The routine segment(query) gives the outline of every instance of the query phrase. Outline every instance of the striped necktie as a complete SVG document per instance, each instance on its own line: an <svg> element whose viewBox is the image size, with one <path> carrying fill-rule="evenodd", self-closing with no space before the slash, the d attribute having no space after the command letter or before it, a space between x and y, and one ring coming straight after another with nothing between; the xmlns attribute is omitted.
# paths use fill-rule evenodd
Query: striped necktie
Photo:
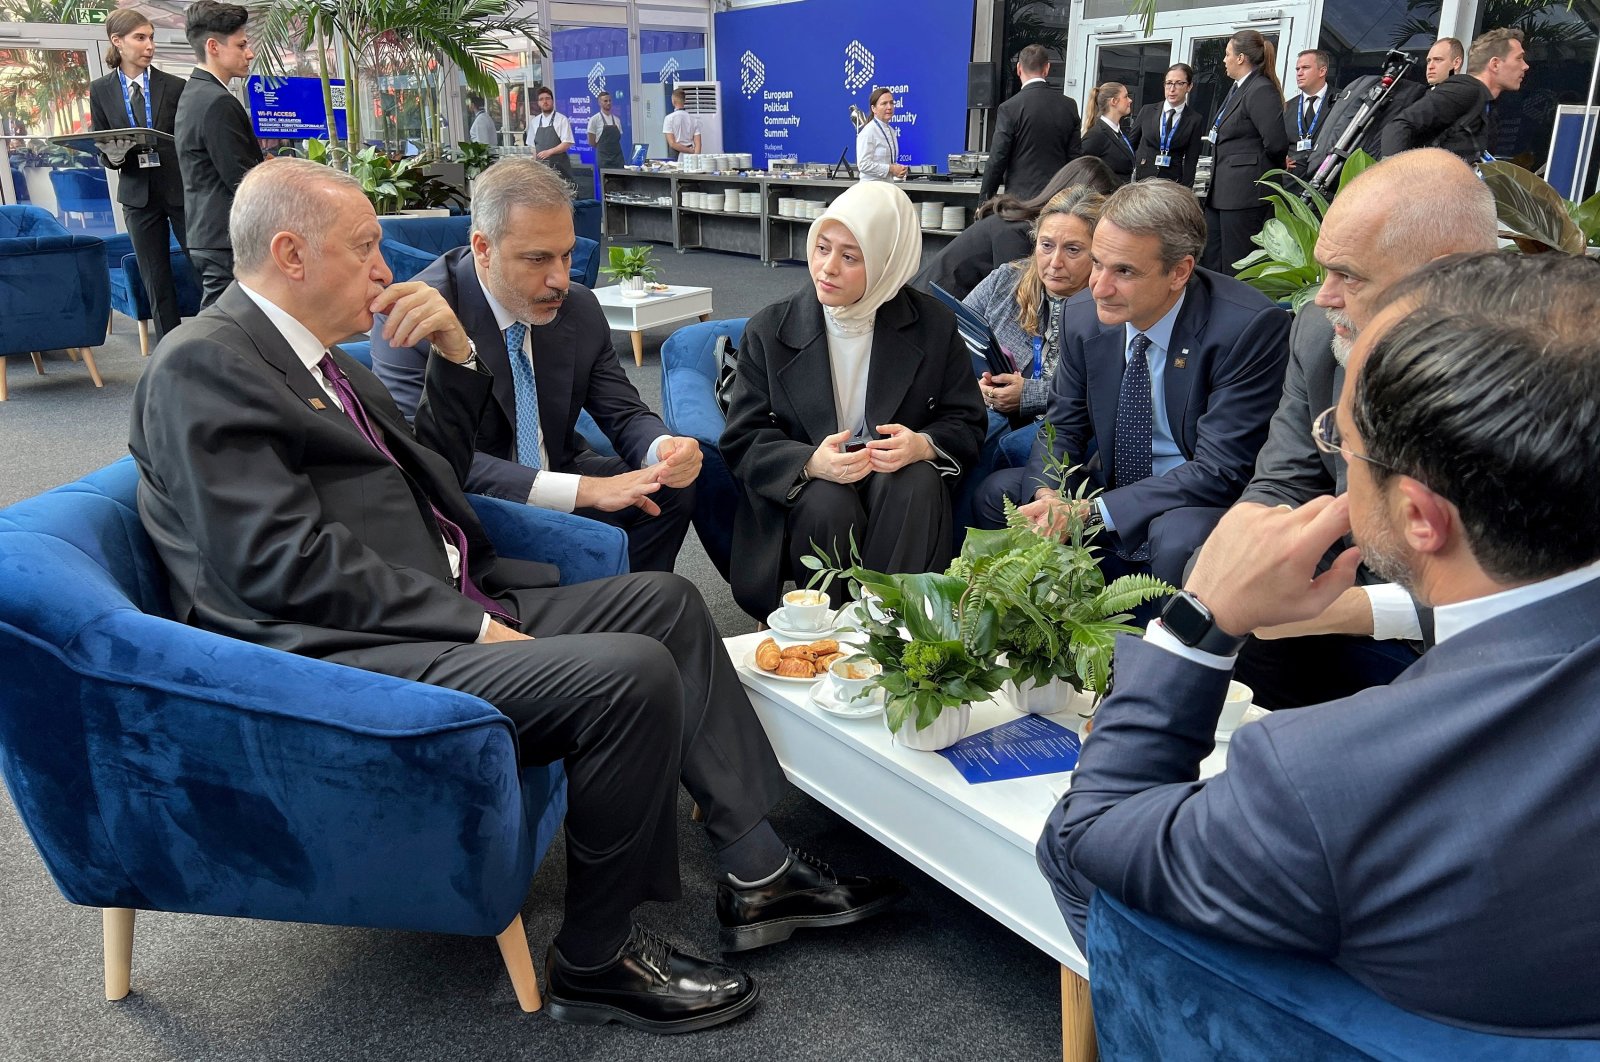
<svg viewBox="0 0 1600 1062"><path fill-rule="evenodd" d="M507 351L511 366L515 389L516 439L518 463L534 469L542 468L539 429L540 425L537 384L530 356L524 355L523 346L528 326L519 321L508 327L505 333Z"/></svg>

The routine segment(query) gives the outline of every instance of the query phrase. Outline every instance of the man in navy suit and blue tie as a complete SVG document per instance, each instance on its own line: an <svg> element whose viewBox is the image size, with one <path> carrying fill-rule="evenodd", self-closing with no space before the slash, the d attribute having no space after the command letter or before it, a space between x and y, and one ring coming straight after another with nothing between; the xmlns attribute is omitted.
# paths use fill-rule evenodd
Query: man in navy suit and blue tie
<svg viewBox="0 0 1600 1062"><path fill-rule="evenodd" d="M1584 257L1485 254L1441 258L1404 281L1355 343L1339 403L1316 418L1316 439L1348 461L1348 492L1290 507L1240 503L1216 527L1184 588L1142 638L1118 639L1115 689L1099 710L1065 798L1048 819L1037 852L1077 939L1094 890L1191 929L1245 944L1320 956L1394 1004L1440 1021L1510 1036L1600 1038L1600 920L1595 917L1596 854L1600 845L1600 548L1600 498L1591 481L1600 459L1600 268ZM1314 618L1352 585L1359 562L1404 585L1434 612L1436 645L1391 683L1245 725L1232 736L1226 770L1200 782L1238 648L1251 629ZM1323 554L1351 532L1356 542L1319 576Z"/></svg>
<svg viewBox="0 0 1600 1062"><path fill-rule="evenodd" d="M1064 533L1070 521L1103 525L1101 565L1108 576L1147 571L1178 586L1189 557L1245 488L1282 391L1291 317L1265 296L1242 283L1195 265L1207 237L1204 217L1191 190L1172 181L1149 180L1122 187L1107 200L1094 233L1090 287L1069 302L1063 314L1064 347L1052 382L1046 419L1055 430L1054 453L1071 464L1083 464L1092 445L1097 453L1080 474L1105 492L1088 504L1065 501L1045 475L1045 435L1041 432L1026 468L996 471L979 488L977 526L1002 527L1005 500L1012 500L1037 525Z"/></svg>

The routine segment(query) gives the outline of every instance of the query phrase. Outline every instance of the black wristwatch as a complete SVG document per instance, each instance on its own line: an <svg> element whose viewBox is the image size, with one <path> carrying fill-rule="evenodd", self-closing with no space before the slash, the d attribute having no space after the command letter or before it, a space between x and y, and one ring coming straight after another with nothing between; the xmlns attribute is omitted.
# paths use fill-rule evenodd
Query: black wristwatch
<svg viewBox="0 0 1600 1062"><path fill-rule="evenodd" d="M1170 598L1161 615L1162 625L1181 642L1189 647L1218 656L1235 656L1248 639L1248 635L1238 636L1230 634L1218 627L1210 610L1193 595L1185 591Z"/></svg>

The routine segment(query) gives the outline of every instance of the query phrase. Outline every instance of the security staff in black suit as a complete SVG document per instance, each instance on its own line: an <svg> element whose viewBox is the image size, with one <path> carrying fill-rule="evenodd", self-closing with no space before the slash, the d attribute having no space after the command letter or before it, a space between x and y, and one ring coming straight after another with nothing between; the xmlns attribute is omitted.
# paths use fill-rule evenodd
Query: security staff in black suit
<svg viewBox="0 0 1600 1062"><path fill-rule="evenodd" d="M1125 121L1132 108L1132 100L1125 86L1115 82L1109 82L1097 87L1092 96L1091 116L1085 123L1082 139L1083 155L1100 158L1114 174L1119 187L1130 181L1134 170L1135 156L1134 146L1125 129Z"/></svg>
<svg viewBox="0 0 1600 1062"><path fill-rule="evenodd" d="M1207 129L1213 145L1211 178L1204 202L1208 241L1200 265L1230 277L1235 273L1234 263L1252 252L1251 238L1259 232L1271 212L1256 181L1272 169L1282 169L1289 143L1282 121L1283 98L1275 67L1274 46L1255 30L1239 30L1227 41L1223 66L1233 83Z"/></svg>
<svg viewBox="0 0 1600 1062"><path fill-rule="evenodd" d="M1015 70L1022 85L1021 90L998 107L995 134L981 190L981 200L986 201L997 193L1003 181L1009 193L1021 200L1034 197L1063 165L1081 154L1080 116L1075 101L1050 87L1046 81L1049 70L1048 52L1036 43L1020 50Z"/></svg>
<svg viewBox="0 0 1600 1062"><path fill-rule="evenodd" d="M496 161L474 184L472 245L449 251L414 278L440 291L495 376L493 398L478 425L473 462L464 484L468 491L577 514L620 526L629 534L631 571L672 571L693 511L693 486L702 462L697 440L674 436L644 402L620 365L604 315L591 290L569 281L573 232L570 186L549 167L529 157ZM428 344L398 348L382 337L383 317L373 326L372 366L408 417L414 416L424 392ZM579 414L587 408L620 456L595 454L575 429Z"/></svg>
<svg viewBox="0 0 1600 1062"><path fill-rule="evenodd" d="M1130 136L1136 151L1135 181L1153 177L1171 180L1192 188L1197 161L1200 154L1205 122L1203 116L1186 102L1194 80L1194 70L1186 64L1178 62L1167 70L1164 82L1164 102L1144 105L1138 113Z"/></svg>
<svg viewBox="0 0 1600 1062"><path fill-rule="evenodd" d="M226 87L232 79L246 77L254 54L244 28L250 14L244 7L215 0L196 0L185 12L185 33L201 65L194 70L176 113L175 132L183 181L189 253L202 283L202 307L212 304L233 279L233 259L228 229L229 210L237 187L250 168L262 161L263 155L246 111Z"/></svg>
<svg viewBox="0 0 1600 1062"><path fill-rule="evenodd" d="M681 781L702 807L719 862L718 912L723 950L743 950L785 940L796 928L843 925L876 914L902 894L893 879L840 878L818 861L785 847L766 818L785 780L698 591L672 574L640 573L557 588L548 566L497 557L459 484L471 460L473 430L494 386L470 339L437 291L415 281L392 285L379 248L383 233L357 181L336 170L301 159L267 160L242 181L230 218L238 278L216 303L164 339L136 388L129 446L140 469L139 515L167 571L175 617L230 637L480 696L508 716L527 762L565 761L569 798L565 915L546 964L547 1013L558 1020L595 1024L617 1021L652 1032L687 1032L727 1021L755 1005L757 989L748 976L678 951L631 920L641 901L677 899L676 792ZM431 342L425 389L412 430L375 376L331 345L370 326L383 313L392 346Z"/></svg>
<svg viewBox="0 0 1600 1062"><path fill-rule="evenodd" d="M1494 29L1486 32L1474 40L1468 54L1467 74L1450 76L1400 113L1383 130L1383 153L1385 157L1419 146L1434 146L1449 150L1471 164L1491 158L1499 127L1493 116L1493 104L1504 91L1519 91L1528 69L1521 29Z"/></svg>
<svg viewBox="0 0 1600 1062"><path fill-rule="evenodd" d="M119 171L118 198L154 316L157 340L180 323L180 316L169 254L170 233L186 248L182 179L174 144L162 140L153 151L129 147L102 154L103 164ZM112 12L105 25L110 44L105 57L107 65L117 69L90 84L91 123L95 130L140 126L171 134L185 81L151 66L155 50L153 23L141 12L126 8Z"/></svg>
<svg viewBox="0 0 1600 1062"><path fill-rule="evenodd" d="M1299 52L1296 60L1295 71L1299 93L1285 104L1283 115L1285 130L1291 143L1285 168L1301 177L1309 177L1308 162L1331 102L1335 94L1328 82L1329 55L1315 48Z"/></svg>

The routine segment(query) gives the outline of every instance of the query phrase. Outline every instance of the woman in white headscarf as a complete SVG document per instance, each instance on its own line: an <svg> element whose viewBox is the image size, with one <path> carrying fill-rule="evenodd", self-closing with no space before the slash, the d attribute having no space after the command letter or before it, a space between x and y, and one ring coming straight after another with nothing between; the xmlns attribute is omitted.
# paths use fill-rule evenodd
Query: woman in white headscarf
<svg viewBox="0 0 1600 1062"><path fill-rule="evenodd" d="M810 228L808 242L811 283L788 299L759 311L746 325L720 450L743 494L734 525L732 576L734 596L751 615L764 619L777 605L784 580L809 576L798 560L818 545L838 559L848 559L852 534L864 566L889 573L942 569L951 554L951 491L978 455L987 424L972 365L949 310L936 300L904 285L920 265L921 237L918 214L904 192L887 182L869 182L846 190Z"/></svg>

